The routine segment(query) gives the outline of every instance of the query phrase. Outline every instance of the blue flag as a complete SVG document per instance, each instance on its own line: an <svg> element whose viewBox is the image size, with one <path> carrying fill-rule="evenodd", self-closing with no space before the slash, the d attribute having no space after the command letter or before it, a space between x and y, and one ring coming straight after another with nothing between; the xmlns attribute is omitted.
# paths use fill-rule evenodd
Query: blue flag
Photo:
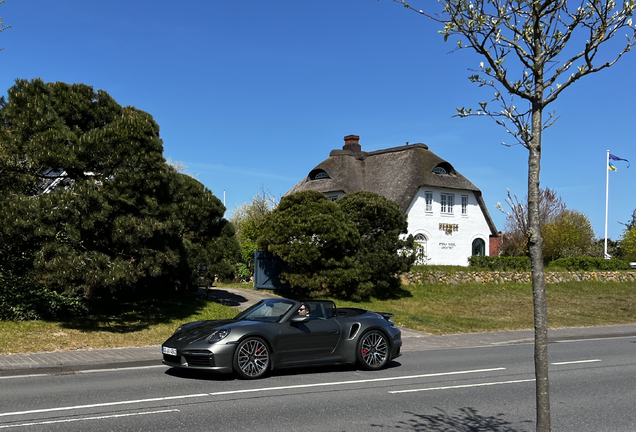
<svg viewBox="0 0 636 432"><path fill-rule="evenodd" d="M609 156L610 160L619 161L624 161L628 162L628 167L626 168L629 168L630 164L628 160L626 159L621 158L614 155L610 153Z"/></svg>

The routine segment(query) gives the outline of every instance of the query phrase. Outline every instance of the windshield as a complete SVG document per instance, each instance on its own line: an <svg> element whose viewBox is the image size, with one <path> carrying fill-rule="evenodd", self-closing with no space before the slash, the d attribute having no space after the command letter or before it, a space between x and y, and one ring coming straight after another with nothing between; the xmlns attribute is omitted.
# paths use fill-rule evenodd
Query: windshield
<svg viewBox="0 0 636 432"><path fill-rule="evenodd" d="M269 322L278 322L290 309L295 303L294 301L283 299L265 299L235 317L236 320L245 320Z"/></svg>

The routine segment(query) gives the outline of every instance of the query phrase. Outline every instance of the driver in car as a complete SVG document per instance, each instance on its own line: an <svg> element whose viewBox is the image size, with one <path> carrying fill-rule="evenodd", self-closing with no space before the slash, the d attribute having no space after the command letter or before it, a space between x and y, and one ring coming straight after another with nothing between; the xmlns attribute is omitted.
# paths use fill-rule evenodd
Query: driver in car
<svg viewBox="0 0 636 432"><path fill-rule="evenodd" d="M298 310L298 314L302 316L306 316L309 315L310 311L310 307L304 304L301 304L301 305Z"/></svg>

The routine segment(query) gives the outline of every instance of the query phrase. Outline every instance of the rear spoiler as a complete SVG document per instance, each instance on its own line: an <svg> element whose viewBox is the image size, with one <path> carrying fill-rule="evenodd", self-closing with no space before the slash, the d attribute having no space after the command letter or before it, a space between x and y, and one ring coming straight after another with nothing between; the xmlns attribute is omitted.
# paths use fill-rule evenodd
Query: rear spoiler
<svg viewBox="0 0 636 432"><path fill-rule="evenodd" d="M375 312L384 318L385 320L390 321L391 318L395 316L394 314L382 312Z"/></svg>

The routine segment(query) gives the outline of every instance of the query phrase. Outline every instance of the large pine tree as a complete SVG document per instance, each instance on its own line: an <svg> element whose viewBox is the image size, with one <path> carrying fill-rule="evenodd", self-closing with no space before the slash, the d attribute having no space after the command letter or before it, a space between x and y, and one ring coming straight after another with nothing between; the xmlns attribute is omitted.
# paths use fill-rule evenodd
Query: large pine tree
<svg viewBox="0 0 636 432"><path fill-rule="evenodd" d="M121 107L105 92L83 84L48 83L36 80L16 80L0 113L0 242L11 247L11 255L20 254L27 262L28 276L36 283L59 292L82 292L88 296L100 296L115 292L178 287L191 283L193 260L199 259L205 267L223 260L224 254L213 250L220 243L232 251L236 244L231 225L225 227L223 205L197 181L178 173L165 162L158 125L149 114L133 107Z"/></svg>

